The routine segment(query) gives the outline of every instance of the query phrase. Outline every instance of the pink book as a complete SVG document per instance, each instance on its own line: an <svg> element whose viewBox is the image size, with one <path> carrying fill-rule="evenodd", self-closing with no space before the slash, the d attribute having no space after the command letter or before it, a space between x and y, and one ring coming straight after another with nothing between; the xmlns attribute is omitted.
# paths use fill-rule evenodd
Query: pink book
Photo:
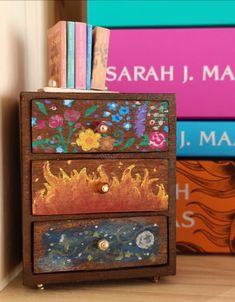
<svg viewBox="0 0 235 302"><path fill-rule="evenodd" d="M48 29L48 36L47 34L48 42L48 83L53 82L56 87L61 87L66 88L66 21L59 21L52 27Z"/></svg>
<svg viewBox="0 0 235 302"><path fill-rule="evenodd" d="M177 118L198 119L235 119L235 27L227 28L195 28L153 29L112 29L110 37L109 57L106 82L109 90L131 93L176 93Z"/></svg>
<svg viewBox="0 0 235 302"><path fill-rule="evenodd" d="M86 89L86 24L84 23L76 22L75 25L75 88L78 89Z"/></svg>

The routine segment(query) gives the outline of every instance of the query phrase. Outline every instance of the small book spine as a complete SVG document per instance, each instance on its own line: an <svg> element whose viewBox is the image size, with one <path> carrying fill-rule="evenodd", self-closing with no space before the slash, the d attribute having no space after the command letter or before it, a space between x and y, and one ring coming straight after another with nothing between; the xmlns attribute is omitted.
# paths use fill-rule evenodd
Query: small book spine
<svg viewBox="0 0 235 302"><path fill-rule="evenodd" d="M61 68L60 66L61 72L61 80L60 87L65 88L66 88L66 78L67 78L66 74L67 70L66 65L66 30L66 21L61 21Z"/></svg>
<svg viewBox="0 0 235 302"><path fill-rule="evenodd" d="M110 31L109 29L98 27L97 27L93 30L94 46L93 52L92 73L91 88L94 89L101 90L105 90L106 73L108 56L109 41Z"/></svg>
<svg viewBox="0 0 235 302"><path fill-rule="evenodd" d="M84 23L76 22L75 25L75 88L78 89L86 89L86 39L87 41L86 34L86 24Z"/></svg>
<svg viewBox="0 0 235 302"><path fill-rule="evenodd" d="M74 48L74 44L75 36L74 38L75 32L75 23L70 21L68 21L67 24L67 88L74 88L75 81L74 77L75 73L74 55L75 53Z"/></svg>
<svg viewBox="0 0 235 302"><path fill-rule="evenodd" d="M87 54L86 71L86 89L89 90L91 89L91 72L92 54L92 25L88 24L87 25Z"/></svg>

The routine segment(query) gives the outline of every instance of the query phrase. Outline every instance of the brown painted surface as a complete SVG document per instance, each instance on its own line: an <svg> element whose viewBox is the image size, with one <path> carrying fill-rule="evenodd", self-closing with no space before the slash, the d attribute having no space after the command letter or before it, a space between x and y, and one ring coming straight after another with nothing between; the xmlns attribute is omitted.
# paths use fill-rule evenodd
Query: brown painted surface
<svg viewBox="0 0 235 302"><path fill-rule="evenodd" d="M32 164L32 192L33 200L32 209L33 215L79 214L84 213L109 212L119 212L152 211L167 210L168 206L168 195L167 191L168 173L168 160L147 159L145 160L140 159L136 160L127 159L123 160L116 160L104 159L99 161L90 159L87 160L47 161L34 161ZM102 192L103 187L107 189L107 192Z"/></svg>
<svg viewBox="0 0 235 302"><path fill-rule="evenodd" d="M97 270L114 268L129 267L152 265L161 265L167 263L167 222L165 217L138 217L134 218L109 219L89 220L75 220L56 222L34 223L34 272L38 273L58 271L91 270ZM96 243L103 239L108 240L110 245L108 249L104 251L100 251ZM45 240L54 233L48 241ZM156 246L151 249L151 244ZM145 237L152 235L150 239ZM128 232L127 236L122 233ZM72 232L72 236L68 234ZM56 262L53 265L52 261ZM111 234L113 236L106 236Z"/></svg>
<svg viewBox="0 0 235 302"><path fill-rule="evenodd" d="M164 152L168 150L169 125L168 116L169 113L168 102L164 101L140 100L130 100L126 99L122 100L92 100L87 97L87 100L55 99L36 99L32 100L32 118L31 122L32 132L32 149L33 153L83 153L144 152Z"/></svg>
<svg viewBox="0 0 235 302"><path fill-rule="evenodd" d="M34 286L39 283L50 284L48 283L71 282L132 278L138 278L169 275L175 274L176 268L175 227L175 123L175 96L172 94L115 94L109 93L105 94L99 93L90 94L84 93L80 94L74 93L54 93L24 92L21 95L20 115L21 153L22 191L23 239L23 281L25 285ZM168 249L168 260L167 264L150 266L136 267L91 271L79 271L34 274L33 269L33 223L38 221L43 222L58 220L64 221L70 219L89 219L106 218L136 217L137 213L128 212L124 213L105 213L70 215L32 216L32 187L31 162L38 160L44 161L51 160L56 160L95 159L99 161L103 159L152 159L169 160L168 175L168 184L169 206L167 211L157 212L143 212L138 215L145 216L165 216L167 220L168 234L167 233ZM164 101L168 102L169 110L168 114L170 131L169 135L168 150L164 152L107 153L105 154L100 153L54 154L40 154L32 153L31 128L31 101L34 99L43 100L47 99L98 100L135 100Z"/></svg>

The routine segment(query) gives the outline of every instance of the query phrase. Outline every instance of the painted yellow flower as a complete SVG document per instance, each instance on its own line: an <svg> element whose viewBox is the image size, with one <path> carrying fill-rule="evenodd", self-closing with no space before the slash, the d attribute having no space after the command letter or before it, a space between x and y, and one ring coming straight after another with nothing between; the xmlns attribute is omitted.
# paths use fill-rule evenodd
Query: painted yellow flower
<svg viewBox="0 0 235 302"><path fill-rule="evenodd" d="M100 133L96 133L91 129L86 129L86 130L79 133L79 137L76 140L77 145L81 147L83 151L88 151L92 149L96 149L99 148L100 145L99 140L101 138L101 134Z"/></svg>

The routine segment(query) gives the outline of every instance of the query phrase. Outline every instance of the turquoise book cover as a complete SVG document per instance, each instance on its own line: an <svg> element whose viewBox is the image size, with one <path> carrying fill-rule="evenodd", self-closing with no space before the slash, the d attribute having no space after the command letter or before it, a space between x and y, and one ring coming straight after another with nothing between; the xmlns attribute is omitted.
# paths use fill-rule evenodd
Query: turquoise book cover
<svg viewBox="0 0 235 302"><path fill-rule="evenodd" d="M92 54L92 25L88 24L87 25L87 64L86 83L86 89L89 90L91 89L91 72Z"/></svg>
<svg viewBox="0 0 235 302"><path fill-rule="evenodd" d="M75 33L75 23L70 21L68 21L67 24L67 88L74 88L75 74L75 62L74 58L75 54L75 44L74 46L75 41L74 37Z"/></svg>

